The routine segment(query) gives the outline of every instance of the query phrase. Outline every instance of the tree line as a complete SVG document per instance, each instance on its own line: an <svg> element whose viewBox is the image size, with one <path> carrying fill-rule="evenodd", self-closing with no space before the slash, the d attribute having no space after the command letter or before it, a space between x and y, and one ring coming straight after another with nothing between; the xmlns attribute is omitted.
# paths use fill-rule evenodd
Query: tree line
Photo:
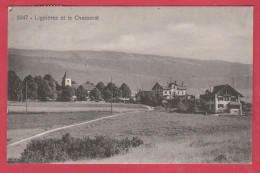
<svg viewBox="0 0 260 173"><path fill-rule="evenodd" d="M75 96L75 100L83 101L89 99L98 101L103 99L105 100L109 100L122 97L125 98L131 98L131 91L128 85L124 83L119 87L114 83L109 82L106 86L103 82L100 82L95 86L89 82L89 84L93 85L94 89L89 92L84 87L84 85L80 85L80 86L76 88L72 86L66 85L68 86L61 85L49 74L44 75L43 77L39 76L34 77L30 75L26 76L23 80L19 78L14 71L8 71L8 100L13 101L24 101L26 98L30 100L39 100L44 101L48 100L69 101ZM25 94L27 90L27 95ZM73 82L75 84L74 80Z"/></svg>

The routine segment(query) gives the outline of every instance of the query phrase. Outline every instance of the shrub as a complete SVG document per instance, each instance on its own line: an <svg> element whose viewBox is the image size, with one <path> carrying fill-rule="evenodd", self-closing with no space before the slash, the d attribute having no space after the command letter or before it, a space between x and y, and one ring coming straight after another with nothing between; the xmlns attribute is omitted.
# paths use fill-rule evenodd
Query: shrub
<svg viewBox="0 0 260 173"><path fill-rule="evenodd" d="M33 140L27 145L25 150L21 153L21 157L19 159L9 158L7 162L10 163L42 163L59 162L63 162L67 160L77 160L87 158L92 158L90 159L99 158L107 158L112 156L116 154L128 152L130 148L138 147L144 143L140 138L135 137L131 139L131 140L127 138L122 140L118 140L109 138L102 136L97 136L93 139L88 137L82 138L77 138L71 137L69 132L61 137L61 139L51 139Z"/></svg>
<svg viewBox="0 0 260 173"><path fill-rule="evenodd" d="M186 107L184 103L180 102L179 101L177 108L178 112L182 113L186 111L187 108Z"/></svg>

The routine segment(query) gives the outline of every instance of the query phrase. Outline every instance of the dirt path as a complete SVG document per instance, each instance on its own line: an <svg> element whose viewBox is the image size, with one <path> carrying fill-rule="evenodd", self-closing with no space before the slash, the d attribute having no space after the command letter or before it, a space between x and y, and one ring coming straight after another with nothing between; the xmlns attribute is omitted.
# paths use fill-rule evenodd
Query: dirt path
<svg viewBox="0 0 260 173"><path fill-rule="evenodd" d="M107 119L115 117L129 113L135 113L144 111L148 111L147 110L136 110L138 111L133 111L121 113L115 114L113 115L100 118L79 123L65 126L57 128L52 129L35 135L27 138L25 138L15 142L8 145L7 146L7 147L11 147L19 144L32 139L45 135L49 133L65 129L72 127L78 126L91 123L94 122L105 119ZM150 111L154 109L152 108L153 107L142 105L148 109L149 112Z"/></svg>

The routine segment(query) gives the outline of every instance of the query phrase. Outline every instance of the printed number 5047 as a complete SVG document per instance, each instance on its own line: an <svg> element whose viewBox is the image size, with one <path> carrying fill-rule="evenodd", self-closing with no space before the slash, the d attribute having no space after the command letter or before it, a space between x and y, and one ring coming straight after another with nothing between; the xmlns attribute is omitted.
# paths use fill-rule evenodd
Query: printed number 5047
<svg viewBox="0 0 260 173"><path fill-rule="evenodd" d="M17 15L17 20L27 20L28 16L29 15Z"/></svg>

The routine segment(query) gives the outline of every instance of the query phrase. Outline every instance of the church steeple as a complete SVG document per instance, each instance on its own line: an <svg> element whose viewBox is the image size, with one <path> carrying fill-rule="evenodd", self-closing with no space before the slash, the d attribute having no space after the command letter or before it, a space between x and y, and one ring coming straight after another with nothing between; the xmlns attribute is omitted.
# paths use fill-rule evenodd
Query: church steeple
<svg viewBox="0 0 260 173"><path fill-rule="evenodd" d="M71 86L71 78L68 78L67 73L67 71L66 71L63 77L62 82L62 87L66 87L67 85L70 86Z"/></svg>

